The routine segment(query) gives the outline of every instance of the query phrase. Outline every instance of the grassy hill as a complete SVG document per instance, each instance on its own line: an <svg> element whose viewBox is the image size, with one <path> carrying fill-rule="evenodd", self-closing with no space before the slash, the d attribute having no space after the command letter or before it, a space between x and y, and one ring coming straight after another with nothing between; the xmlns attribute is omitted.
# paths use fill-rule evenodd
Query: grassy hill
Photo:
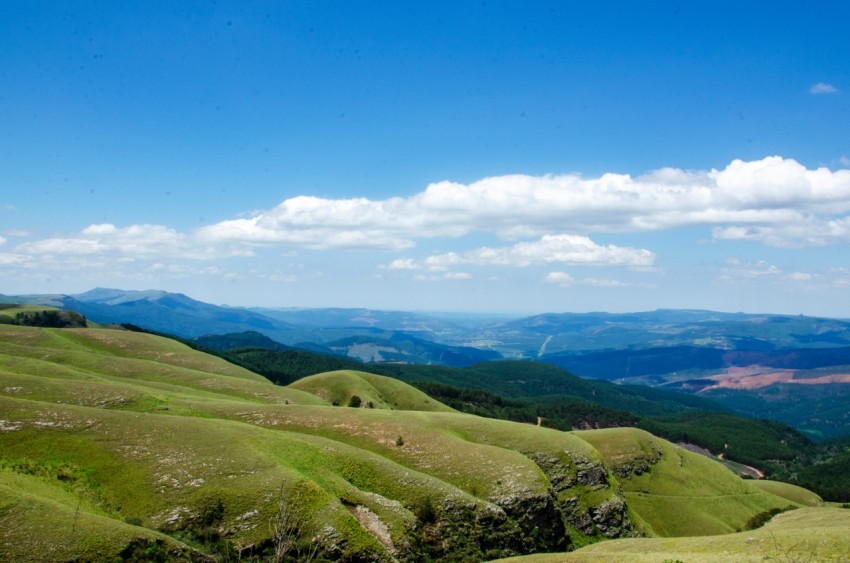
<svg viewBox="0 0 850 563"><path fill-rule="evenodd" d="M306 377L292 383L289 387L311 393L335 405L365 406L369 408L424 411L437 412L453 412L453 410L418 390L397 380L388 377L352 370L346 370L322 373ZM357 405L352 405L352 400L357 397Z"/></svg>
<svg viewBox="0 0 850 563"><path fill-rule="evenodd" d="M789 506L793 501L753 487L707 458L697 458L638 429L573 433L457 413L396 379L352 371L321 374L282 388L245 369L157 335L110 329L60 329L0 325L0 560L115 559L151 560L269 558L284 549L290 557L314 551L326 558L349 560L469 561L548 551L562 551L597 541L640 534L684 534L670 498L694 483L714 500L701 502L695 514L726 532L771 508ZM355 394L361 398L359 409L331 404L347 405ZM647 462L641 475L622 469Z"/></svg>
<svg viewBox="0 0 850 563"><path fill-rule="evenodd" d="M91 547L107 559L131 550L215 554L236 550L244 555L269 552L277 545L270 529L280 520L280 505L301 516L293 530L305 551L315 537L328 557L375 560L432 558L454 560L567 548L571 538L599 536L599 524L573 523L552 494L550 479L529 454L557 457L560 472L577 474L576 464L600 466L592 447L568 434L452 413L333 407L327 401L299 389L275 386L256 374L155 335L103 329L68 330L5 326L0 328L0 481L3 485L4 538L17 538L16 548L0 546L0 558L52 560L55 553L87 554L67 539L68 529L111 540ZM429 411L447 410L405 384L375 376L347 373L313 379L315 392L327 383L345 393L359 392L381 406L400 408L424 401ZM593 495L577 480L562 489L581 501L583 514L617 495L616 484L601 468ZM20 482L38 481L29 497L20 492Z"/></svg>
<svg viewBox="0 0 850 563"><path fill-rule="evenodd" d="M97 561L112 556L124 559L148 560L167 559L188 559L192 550L167 535L105 516L94 506L66 487L56 486L44 477L3 469L0 473L0 523L4 545L2 552L5 561L65 560Z"/></svg>
<svg viewBox="0 0 850 563"><path fill-rule="evenodd" d="M36 326L62 328L83 328L89 325L84 316L76 312L61 310L53 307L34 305L0 304L0 324L9 324L25 326Z"/></svg>
<svg viewBox="0 0 850 563"><path fill-rule="evenodd" d="M776 419L803 431L812 439L821 440L850 434L850 420L845 415L850 389L847 378L850 361L850 321L798 316L671 310L631 313L547 314L518 319L426 315L359 309L247 309L210 305L180 294L157 291L127 291L103 288L76 295L0 296L0 303L37 303L75 311L99 323L130 323L186 338L204 338L203 335L245 332L263 333L264 339L243 338L241 346L283 346L267 339L316 352L381 364L403 363L463 366L506 358L550 362L576 375L697 393L715 405L699 407L705 410L727 410L745 417ZM787 379L762 386L749 381L716 385L730 370L753 368L783 371ZM619 405L604 403L608 407L648 417L672 413L666 412L638 412L659 404L632 395L614 398ZM514 384L486 389L508 398L524 396ZM292 382L295 376L274 368L275 382ZM272 365L280 362L254 353L247 361ZM219 349L227 344L217 337L204 344ZM321 372L352 367L327 365ZM410 381L402 373L380 372ZM565 391L548 391L546 395L570 394Z"/></svg>
<svg viewBox="0 0 850 563"><path fill-rule="evenodd" d="M383 374L411 383L435 398L463 412L516 421L533 422L540 415L545 426L566 430L574 428L601 428L613 426L638 426L672 441L695 444L732 460L752 465L786 479L798 474L797 466L810 465L817 447L810 439L785 424L763 420L755 420L720 412L718 404L693 396L641 386L617 385L604 381L582 379L549 364L521 361L486 362L463 368L440 366L359 364L349 359L319 355L301 350L266 350L255 348L238 348L222 352L223 357L283 384L321 371L354 370Z"/></svg>
<svg viewBox="0 0 850 563"><path fill-rule="evenodd" d="M818 506L824 503L822 498L811 491L802 487L787 483L769 480L755 480L750 482L756 487L803 506Z"/></svg>
<svg viewBox="0 0 850 563"><path fill-rule="evenodd" d="M730 533L743 529L753 516L776 509L797 508L799 503L770 493L746 480L740 479L716 461L680 448L639 429L619 428L575 432L575 434L595 447L601 454L606 465L618 475L629 506L646 527L645 531L651 535L668 536L692 536Z"/></svg>
<svg viewBox="0 0 850 563"><path fill-rule="evenodd" d="M824 507L802 509L780 514L760 529L724 535L668 539L664 538L623 539L593 545L568 554L544 554L503 560L512 563L590 563L627 561L636 563L670 561L684 561L696 563L786 561L846 561L850 548L850 510Z"/></svg>

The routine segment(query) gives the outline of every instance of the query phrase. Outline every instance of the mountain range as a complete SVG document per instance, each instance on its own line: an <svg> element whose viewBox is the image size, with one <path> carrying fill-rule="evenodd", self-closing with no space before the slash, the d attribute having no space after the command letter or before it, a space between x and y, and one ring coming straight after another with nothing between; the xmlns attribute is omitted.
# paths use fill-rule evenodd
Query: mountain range
<svg viewBox="0 0 850 563"><path fill-rule="evenodd" d="M0 296L0 302L43 304L78 312L101 324L128 324L189 339L221 334L260 333L280 345L352 359L369 364L417 364L465 367L481 362L505 359L524 359L554 364L578 375L624 383L634 383L693 394L716 401L736 413L785 421L817 438L850 434L846 408L850 401L850 320L767 314L726 313L696 310L663 310L635 313L551 313L519 318L360 309L246 308L210 305L184 295L155 290L133 291L99 288L81 294L67 295Z"/></svg>

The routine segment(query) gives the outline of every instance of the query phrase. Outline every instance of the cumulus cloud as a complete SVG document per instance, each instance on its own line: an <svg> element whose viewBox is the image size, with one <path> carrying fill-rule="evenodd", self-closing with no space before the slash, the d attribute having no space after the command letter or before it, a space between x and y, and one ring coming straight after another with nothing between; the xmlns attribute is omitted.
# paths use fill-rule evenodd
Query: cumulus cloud
<svg viewBox="0 0 850 563"><path fill-rule="evenodd" d="M399 259L386 266L393 270L448 271L462 264L519 266L535 264L610 264L648 268L655 259L649 250L595 244L588 234L646 232L698 226L711 227L715 240L748 240L779 247L797 247L850 242L850 170L810 169L791 159L769 157L751 162L735 160L723 169L700 171L665 168L640 176L610 173L588 179L575 174L538 176L512 175L486 178L469 184L438 182L409 197L332 199L307 196L288 198L274 208L184 232L161 225L91 225L78 233L21 243L13 251L26 255L133 257L155 260L179 258L204 260L229 256L251 256L264 247L282 248L284 252L301 248L405 251L427 238L457 238L473 233L494 234L507 241L521 241L509 246L435 255L423 260Z"/></svg>
<svg viewBox="0 0 850 563"><path fill-rule="evenodd" d="M375 200L365 198L333 199L302 196L287 199L273 209L257 212L252 216L209 225L196 233L199 240L212 243L231 242L303 246L313 248L361 248L403 250L413 247L417 239L462 236L472 232L494 233L505 239L516 240L562 232L586 234L596 232L643 232L694 226L742 227L804 223L850 211L850 170L809 169L790 158L772 157L750 162L735 160L722 170L698 171L664 168L642 176L608 173L596 178L585 179L577 175L553 175L543 176L511 175L486 178L470 184L441 181L412 196Z"/></svg>
<svg viewBox="0 0 850 563"><path fill-rule="evenodd" d="M274 209L258 213L251 217L225 221L202 228L197 233L198 240L211 242L234 241L256 244L292 245L310 248L375 248L391 250L401 250L412 247L415 243L410 239L427 226L423 222L423 217L413 214L407 215L407 200L396 198L380 201L374 201L363 198L335 200L306 196L299 196L284 201Z"/></svg>
<svg viewBox="0 0 850 563"><path fill-rule="evenodd" d="M777 247L794 248L813 246L822 246L833 243L845 243L850 242L850 217L844 217L829 219L821 219L811 216L800 219L795 222L764 225L740 226L717 228L713 230L714 238L720 240L745 240L754 241Z"/></svg>
<svg viewBox="0 0 850 563"><path fill-rule="evenodd" d="M25 253L37 255L69 255L73 256L98 255L128 255L144 257L175 257L200 259L209 258L218 258L224 255L249 255L250 251L244 248L224 250L220 247L206 246L200 244L189 235L161 225L133 225L122 229L111 224L94 224L85 228L78 234L68 237L55 237L18 245L18 250Z"/></svg>
<svg viewBox="0 0 850 563"><path fill-rule="evenodd" d="M544 282L550 283L564 287L568 287L574 284L575 280L574 277L567 273L563 272L551 272L544 277Z"/></svg>
<svg viewBox="0 0 850 563"><path fill-rule="evenodd" d="M618 280L602 278L585 278L583 281L584 284L589 285L596 287L626 287L632 285Z"/></svg>
<svg viewBox="0 0 850 563"><path fill-rule="evenodd" d="M726 261L726 264L723 270L724 275L728 278L742 278L753 279L769 277L778 277L783 274L782 270L778 267L763 260L759 260L754 262L746 262L733 258Z"/></svg>
<svg viewBox="0 0 850 563"><path fill-rule="evenodd" d="M405 259L397 259L393 261L387 265L387 269L394 270L417 270L422 268L414 259L407 258Z"/></svg>
<svg viewBox="0 0 850 563"><path fill-rule="evenodd" d="M810 87L809 92L814 95L826 94L830 94L837 93L838 89L834 86L828 83L820 82L815 84Z"/></svg>
<svg viewBox="0 0 850 563"><path fill-rule="evenodd" d="M793 272L788 274L788 278L793 281L804 282L812 281L816 277L812 274L803 272Z"/></svg>
<svg viewBox="0 0 850 563"><path fill-rule="evenodd" d="M416 281L427 281L431 282L436 281L459 280L467 280L472 279L472 275L466 272L442 272L444 273L416 274L413 279Z"/></svg>
<svg viewBox="0 0 850 563"><path fill-rule="evenodd" d="M558 235L545 235L536 241L522 242L509 246L493 248L483 247L463 253L452 252L430 256L420 261L409 259L399 259L390 263L386 268L394 270L413 270L446 271L453 267L461 265L523 267L556 263L576 265L612 265L638 267L651 267L656 257L649 250L611 245L599 245L586 236L563 234Z"/></svg>
<svg viewBox="0 0 850 563"><path fill-rule="evenodd" d="M764 260L746 261L735 258L729 258L721 270L720 278L729 281L764 280L772 280L785 282L800 283L812 282L817 280L822 276L814 273L796 271L788 272L779 267Z"/></svg>
<svg viewBox="0 0 850 563"><path fill-rule="evenodd" d="M544 282L550 283L562 287L571 287L576 285L580 285L605 288L631 287L637 284L623 282L619 280L604 278L588 277L581 279L577 279L565 272L551 272L544 277ZM648 287L644 284L638 284L643 287Z"/></svg>
<svg viewBox="0 0 850 563"><path fill-rule="evenodd" d="M22 255L13 253L0 253L0 266L5 265L20 265L28 262L28 258Z"/></svg>

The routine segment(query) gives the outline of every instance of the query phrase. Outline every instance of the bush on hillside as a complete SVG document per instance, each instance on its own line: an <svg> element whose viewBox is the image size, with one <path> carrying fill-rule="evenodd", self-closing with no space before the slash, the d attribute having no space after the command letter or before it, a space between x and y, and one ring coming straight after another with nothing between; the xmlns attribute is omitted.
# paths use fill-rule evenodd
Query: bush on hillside
<svg viewBox="0 0 850 563"><path fill-rule="evenodd" d="M23 326L56 328L85 328L87 324L84 316L76 312L55 310L46 310L42 311L33 311L19 312L14 316L13 324Z"/></svg>

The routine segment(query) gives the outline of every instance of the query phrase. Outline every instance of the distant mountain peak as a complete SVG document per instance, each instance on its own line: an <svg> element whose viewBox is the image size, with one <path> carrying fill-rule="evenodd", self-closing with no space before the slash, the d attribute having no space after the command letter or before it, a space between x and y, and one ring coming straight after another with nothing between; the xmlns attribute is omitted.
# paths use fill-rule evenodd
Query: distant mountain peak
<svg viewBox="0 0 850 563"><path fill-rule="evenodd" d="M185 299L190 299L182 294L170 293L163 290L125 290L110 288L96 288L83 293L70 296L79 301L89 303L97 303L115 305L123 303L146 300L147 301L156 301L168 296L177 297Z"/></svg>

